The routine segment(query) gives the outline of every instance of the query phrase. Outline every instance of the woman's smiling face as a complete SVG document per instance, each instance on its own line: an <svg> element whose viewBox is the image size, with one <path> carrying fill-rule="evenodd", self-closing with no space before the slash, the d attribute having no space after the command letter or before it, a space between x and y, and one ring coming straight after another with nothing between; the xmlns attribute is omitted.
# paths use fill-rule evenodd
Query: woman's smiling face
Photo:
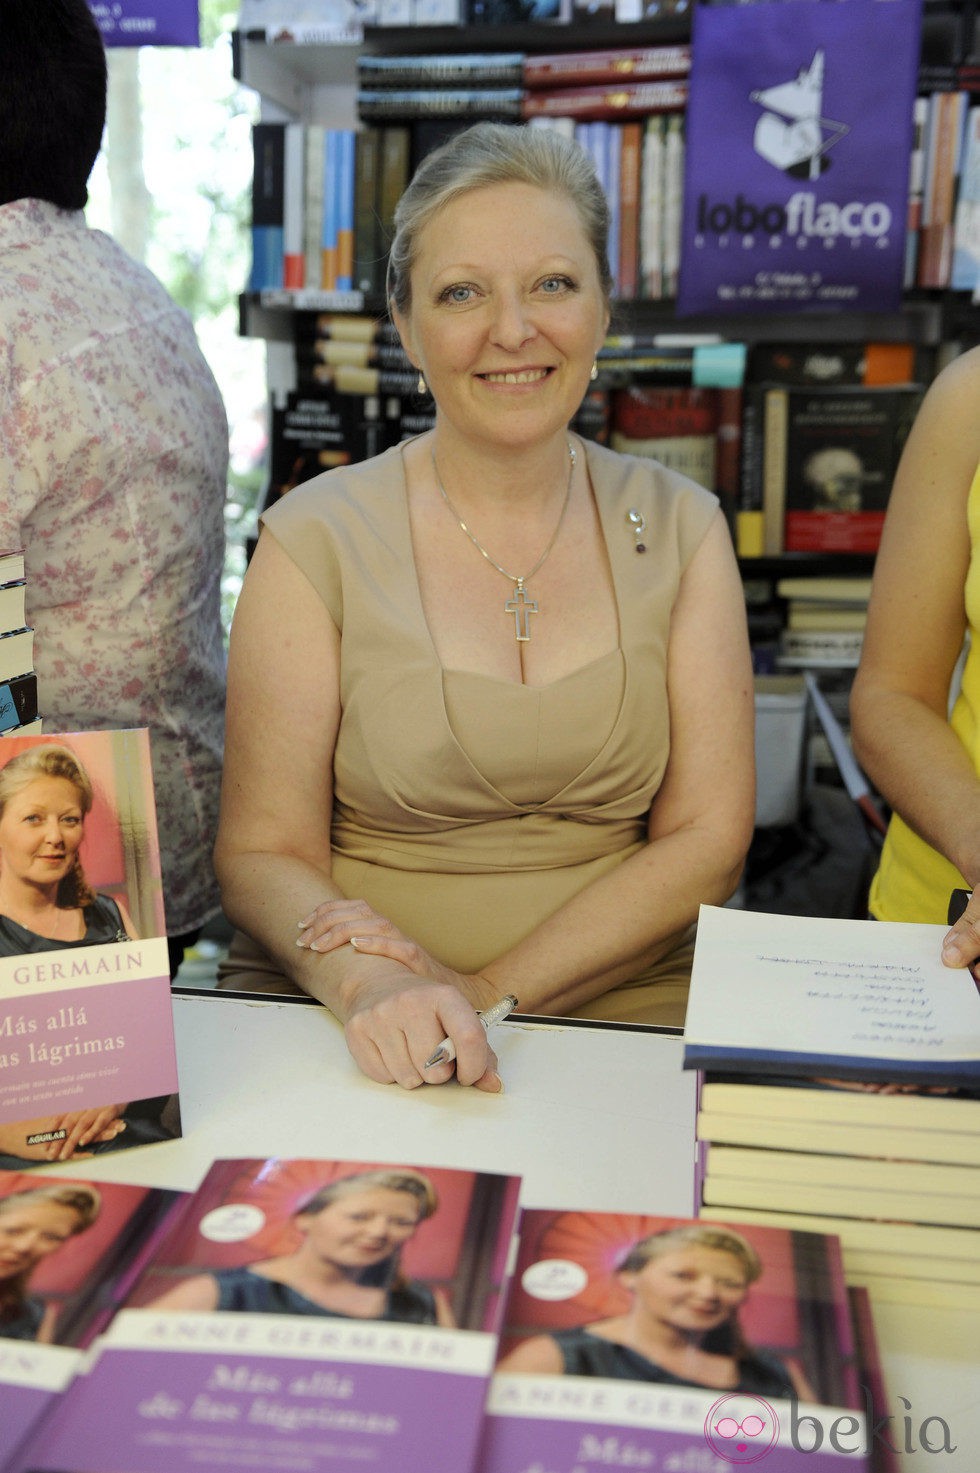
<svg viewBox="0 0 980 1473"><path fill-rule="evenodd" d="M52 1201L36 1200L15 1205L6 1210L0 1209L0 1279L12 1277L27 1272L75 1233L79 1227L79 1214L70 1207Z"/></svg>
<svg viewBox="0 0 980 1473"><path fill-rule="evenodd" d="M297 1219L309 1246L319 1256L346 1269L367 1268L388 1258L413 1235L419 1220L419 1204L410 1193L382 1187L375 1187L342 1195L316 1213L300 1214Z"/></svg>
<svg viewBox="0 0 980 1473"><path fill-rule="evenodd" d="M3 874L34 884L57 884L71 869L84 834L84 815L78 792L70 781L61 777L38 776L9 799L0 818L0 870Z"/></svg>
<svg viewBox="0 0 980 1473"><path fill-rule="evenodd" d="M394 313L406 350L423 371L440 413L463 437L512 445L533 444L564 429L582 402L595 356L605 337L608 314L592 246L573 202L565 196L524 183L511 182L472 189L441 207L420 232L411 276L412 298L408 313Z"/></svg>
<svg viewBox="0 0 980 1473"><path fill-rule="evenodd" d="M640 1270L622 1274L623 1282L634 1292L638 1309L672 1328L688 1332L705 1332L726 1322L742 1304L748 1292L748 1281L743 1267L736 1257L725 1250L692 1244L651 1258Z"/></svg>

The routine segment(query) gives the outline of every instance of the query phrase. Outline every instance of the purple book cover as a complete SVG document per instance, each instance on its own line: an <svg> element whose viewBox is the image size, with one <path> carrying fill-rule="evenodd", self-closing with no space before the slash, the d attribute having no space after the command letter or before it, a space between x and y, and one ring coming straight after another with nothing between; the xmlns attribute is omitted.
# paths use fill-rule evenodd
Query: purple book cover
<svg viewBox="0 0 980 1473"><path fill-rule="evenodd" d="M234 1466L304 1473L333 1468L465 1473L472 1465L495 1354L504 1281L516 1214L519 1179L490 1173L379 1163L274 1159L217 1161L109 1328L87 1373L75 1381L20 1468L97 1473L112 1467L131 1473L168 1473Z"/></svg>
<svg viewBox="0 0 980 1473"><path fill-rule="evenodd" d="M0 1168L14 1170L91 1157L180 1135L180 1124L169 967L148 733L138 729L4 738L0 745Z"/></svg>
<svg viewBox="0 0 980 1473"><path fill-rule="evenodd" d="M894 311L900 306L908 206L908 175L919 46L921 0L848 0L847 4L698 5L694 12L690 93L687 111L683 235L677 309L679 314Z"/></svg>
<svg viewBox="0 0 980 1473"><path fill-rule="evenodd" d="M782 1473L841 1469L840 1459L867 1473L868 1420L837 1238L782 1229L625 1214L532 1210L521 1216L519 1250L505 1312L497 1369L492 1381L477 1473L507 1473L537 1467L567 1473L595 1463L634 1468L712 1468L762 1462Z"/></svg>
<svg viewBox="0 0 980 1473"><path fill-rule="evenodd" d="M0 1171L0 1469L4 1473L15 1465L15 1453L81 1368L83 1353L111 1319L115 1309L127 1293L160 1232L180 1209L181 1193L123 1185L104 1185L86 1180L38 1174Z"/></svg>

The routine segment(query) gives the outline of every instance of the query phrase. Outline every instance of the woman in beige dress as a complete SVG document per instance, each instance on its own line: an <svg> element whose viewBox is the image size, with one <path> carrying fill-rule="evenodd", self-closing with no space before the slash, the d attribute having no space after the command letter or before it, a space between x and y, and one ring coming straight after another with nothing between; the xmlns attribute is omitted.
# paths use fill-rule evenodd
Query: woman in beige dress
<svg viewBox="0 0 980 1473"><path fill-rule="evenodd" d="M225 986L305 989L342 1019L353 1058L372 1079L409 1087L451 1079L495 1092L502 1087L478 1012L513 992L523 1012L682 1024L698 904L724 902L737 884L754 818L753 700L743 595L728 531L714 496L661 466L582 441L567 428L586 392L609 321L606 202L584 150L549 130L479 123L424 160L398 208L389 272L390 312L436 408L435 429L360 465L329 472L290 492L269 511L239 601L231 637L225 770L216 861L227 913L245 935L233 946ZM425 1066L444 1036L455 1044L456 1062Z"/></svg>

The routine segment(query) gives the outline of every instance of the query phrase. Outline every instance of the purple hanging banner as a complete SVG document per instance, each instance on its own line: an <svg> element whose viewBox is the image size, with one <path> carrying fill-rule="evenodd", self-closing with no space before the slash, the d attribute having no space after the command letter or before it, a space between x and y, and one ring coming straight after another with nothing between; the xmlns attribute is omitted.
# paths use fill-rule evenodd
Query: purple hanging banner
<svg viewBox="0 0 980 1473"><path fill-rule="evenodd" d="M683 231L677 314L896 311L901 299L913 110L919 54L922 0L763 0L749 5L699 5L695 11L686 138Z"/></svg>
<svg viewBox="0 0 980 1473"><path fill-rule="evenodd" d="M90 8L98 23L106 47L167 46L181 46L196 47L200 44L198 0L89 0Z"/></svg>

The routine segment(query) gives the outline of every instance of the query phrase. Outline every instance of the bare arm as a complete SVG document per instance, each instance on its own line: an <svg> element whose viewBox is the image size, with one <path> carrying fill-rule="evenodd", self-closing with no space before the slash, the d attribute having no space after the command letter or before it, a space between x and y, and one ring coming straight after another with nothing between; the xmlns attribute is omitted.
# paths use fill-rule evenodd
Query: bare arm
<svg viewBox="0 0 980 1473"><path fill-rule="evenodd" d="M475 980L443 968L379 917L376 930L342 912L324 925L320 946L344 945L354 934L361 950L400 958L408 965L455 980L462 988L488 982L493 998L515 992L523 1011L559 1014L612 989L666 954L697 915L699 903L722 903L735 889L751 835L754 817L754 699L743 595L727 529L719 513L684 575L672 619L667 670L671 723L671 752L665 776L650 813L647 845L611 872L587 886L514 947L486 966Z"/></svg>
<svg viewBox="0 0 980 1473"><path fill-rule="evenodd" d="M226 915L275 960L283 972L347 1025L361 1013L381 1008L391 1020L380 1048L371 1028L348 1040L361 1069L380 1082L421 1083L419 1066L445 1036L453 1037L457 1050L456 1077L462 1082L499 1090L492 1053L473 1007L456 987L414 973L397 959L362 955L346 944L325 956L297 946L298 922L324 900L343 899L331 876L332 765L340 714L340 635L317 593L270 533L262 532L238 602L230 640L225 751L220 821L215 860ZM454 1073L448 1064L425 1077L442 1083ZM283 692L289 713L283 717Z"/></svg>
<svg viewBox="0 0 980 1473"><path fill-rule="evenodd" d="M851 700L852 737L857 758L894 810L973 884L980 882L980 785L967 753L946 721L950 682L966 629L964 589L970 553L966 500L980 457L980 352L974 351L953 362L929 389L906 445L892 493L876 567L863 653Z"/></svg>

